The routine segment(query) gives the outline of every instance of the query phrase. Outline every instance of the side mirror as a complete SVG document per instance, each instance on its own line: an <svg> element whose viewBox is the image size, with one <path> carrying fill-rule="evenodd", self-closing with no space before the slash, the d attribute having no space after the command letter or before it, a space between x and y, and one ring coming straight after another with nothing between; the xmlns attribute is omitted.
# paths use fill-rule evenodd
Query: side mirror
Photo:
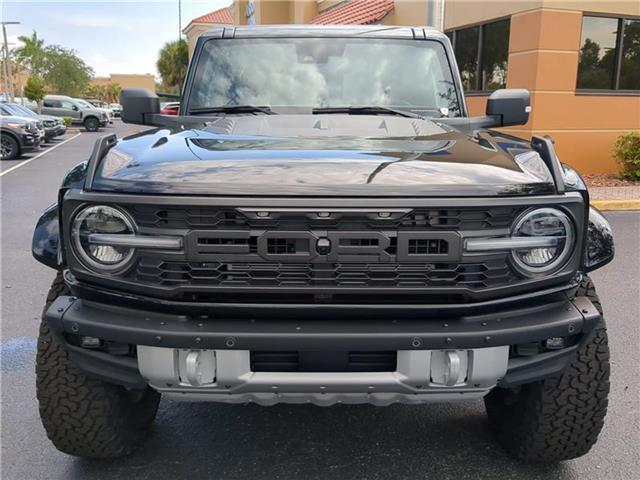
<svg viewBox="0 0 640 480"><path fill-rule="evenodd" d="M516 125L523 125L527 123L531 109L529 91L525 89L501 89L493 92L487 100L486 115L491 116L499 117L499 122L498 126L502 127Z"/></svg>
<svg viewBox="0 0 640 480"><path fill-rule="evenodd" d="M74 105L72 105L72 110L77 111L79 110L78 106Z"/></svg>
<svg viewBox="0 0 640 480"><path fill-rule="evenodd" d="M147 125L152 125L151 115L158 114L160 111L159 97L149 90L142 88L126 88L121 91L120 97L121 111L121 118L123 122L132 124Z"/></svg>

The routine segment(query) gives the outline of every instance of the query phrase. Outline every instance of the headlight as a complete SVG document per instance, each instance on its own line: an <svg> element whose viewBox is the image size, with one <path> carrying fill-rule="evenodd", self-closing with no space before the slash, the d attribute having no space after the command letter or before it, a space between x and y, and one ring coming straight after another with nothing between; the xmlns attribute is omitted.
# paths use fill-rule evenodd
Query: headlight
<svg viewBox="0 0 640 480"><path fill-rule="evenodd" d="M72 227L71 232L74 249L82 262L86 267L99 272L114 273L122 270L127 267L134 254L134 248L126 245L101 244L95 240L96 234L123 235L131 236L135 234L133 223L124 213L117 209L107 206L90 206L80 211L75 217Z"/></svg>
<svg viewBox="0 0 640 480"><path fill-rule="evenodd" d="M27 130L28 126L28 125L16 123L7 123L6 125L10 128L16 129Z"/></svg>
<svg viewBox="0 0 640 480"><path fill-rule="evenodd" d="M560 210L552 208L542 208L527 212L517 220L512 231L512 238L516 239L521 238L540 242L540 246L512 250L512 257L517 267L525 274L547 273L562 265L566 260L572 251L575 239L574 228L570 218Z"/></svg>

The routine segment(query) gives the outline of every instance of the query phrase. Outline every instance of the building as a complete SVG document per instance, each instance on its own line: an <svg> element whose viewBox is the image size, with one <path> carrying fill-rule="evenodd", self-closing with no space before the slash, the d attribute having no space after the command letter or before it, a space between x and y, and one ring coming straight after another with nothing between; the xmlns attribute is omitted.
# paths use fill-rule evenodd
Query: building
<svg viewBox="0 0 640 480"><path fill-rule="evenodd" d="M532 111L529 122L524 126L505 130L525 138L535 135L551 135L562 160L577 167L584 173L613 173L618 169L610 151L617 137L626 132L640 130L640 3L636 0L581 1L569 0L497 0L491 1L465 0L236 0L229 7L195 19L185 29L191 52L197 36L214 24L277 24L300 23L333 24L434 25L444 29L454 46L457 62L464 82L468 107L472 115L483 115L488 94L498 88L527 88L532 94Z"/></svg>
<svg viewBox="0 0 640 480"><path fill-rule="evenodd" d="M155 91L155 77L151 74L112 74L107 77L94 77L91 81L92 84L102 86L114 83L119 85L123 88L146 88L152 91Z"/></svg>
<svg viewBox="0 0 640 480"><path fill-rule="evenodd" d="M189 57L191 57L197 38L205 31L213 25L230 25L236 23L230 8L225 7L193 19L189 23L183 30L183 32L187 38L189 53Z"/></svg>

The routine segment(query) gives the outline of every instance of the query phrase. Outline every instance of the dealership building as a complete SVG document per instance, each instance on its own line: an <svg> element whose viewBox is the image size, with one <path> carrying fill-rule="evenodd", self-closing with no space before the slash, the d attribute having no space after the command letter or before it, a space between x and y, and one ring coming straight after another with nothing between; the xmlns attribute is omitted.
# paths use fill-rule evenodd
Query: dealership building
<svg viewBox="0 0 640 480"><path fill-rule="evenodd" d="M640 4L637 0L579 1L547 0L494 1L465 0L236 0L230 6L193 19L184 30L191 54L198 35L215 25L280 24L330 24L431 25L444 31L452 42L465 89L467 105L472 115L483 115L488 94L499 88L527 88L532 94L532 112L526 125L505 130L526 139L534 135L552 135L561 160L577 167L582 173L612 173L618 170L611 151L617 137L627 132L640 130Z"/></svg>

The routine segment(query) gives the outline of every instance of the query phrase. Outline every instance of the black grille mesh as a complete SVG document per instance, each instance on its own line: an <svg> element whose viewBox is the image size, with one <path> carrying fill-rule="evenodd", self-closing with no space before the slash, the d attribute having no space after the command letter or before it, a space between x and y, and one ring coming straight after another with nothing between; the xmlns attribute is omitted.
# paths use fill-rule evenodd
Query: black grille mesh
<svg viewBox="0 0 640 480"><path fill-rule="evenodd" d="M451 287L462 286L473 289L477 289L501 285L509 282L515 278L503 257L481 263L455 264L363 264L359 263L345 264L305 263L300 264L268 263L254 263L184 262L166 261L147 257L139 260L135 273L135 281L165 287L187 286L202 287L231 286L246 287L375 287L383 288L424 287Z"/></svg>

